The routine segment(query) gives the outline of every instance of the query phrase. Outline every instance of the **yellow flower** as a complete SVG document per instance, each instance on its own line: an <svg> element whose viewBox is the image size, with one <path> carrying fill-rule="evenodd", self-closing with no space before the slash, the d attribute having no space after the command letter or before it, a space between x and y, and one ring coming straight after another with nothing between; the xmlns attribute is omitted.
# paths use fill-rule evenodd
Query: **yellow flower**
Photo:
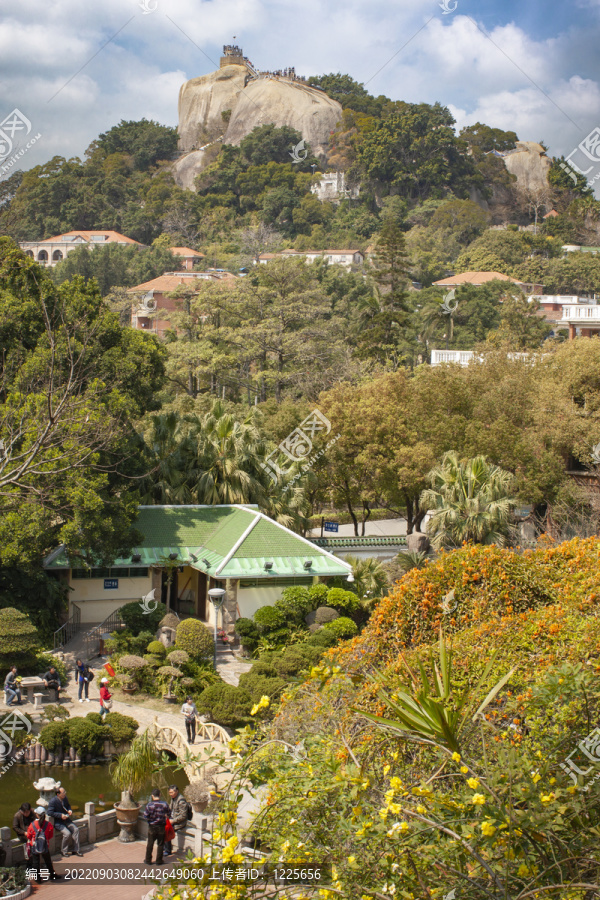
<svg viewBox="0 0 600 900"><path fill-rule="evenodd" d="M422 805L418 805L417 808L416 807L418 813L423 814L427 812L426 808Z"/></svg>
<svg viewBox="0 0 600 900"><path fill-rule="evenodd" d="M549 803L555 800L555 795L552 791L550 794L544 795L540 795L541 802L544 803Z"/></svg>
<svg viewBox="0 0 600 900"><path fill-rule="evenodd" d="M551 785L556 783L556 778L551 778L550 777L549 782Z"/></svg>
<svg viewBox="0 0 600 900"><path fill-rule="evenodd" d="M471 804L480 806L485 803L485 798L483 794L477 793L476 792L471 799Z"/></svg>
<svg viewBox="0 0 600 900"><path fill-rule="evenodd" d="M398 777L395 776L390 779L390 788L394 791L401 790L403 786L402 780Z"/></svg>
<svg viewBox="0 0 600 900"><path fill-rule="evenodd" d="M517 875L520 877L524 877L528 875L529 874L529 870L528 866L524 863L522 863L517 871Z"/></svg>
<svg viewBox="0 0 600 900"><path fill-rule="evenodd" d="M460 754L456 752L454 752L451 758L456 762L460 762L461 758Z"/></svg>
<svg viewBox="0 0 600 900"><path fill-rule="evenodd" d="M460 772L463 774L467 774L469 770L468 767L464 766L463 765L460 769Z"/></svg>
<svg viewBox="0 0 600 900"><path fill-rule="evenodd" d="M541 776L537 772L532 775L532 779L534 783L535 784L536 784L541 780Z"/></svg>
<svg viewBox="0 0 600 900"><path fill-rule="evenodd" d="M469 778L467 781L468 786L472 789L475 790L478 786L479 788L480 781L476 778Z"/></svg>
<svg viewBox="0 0 600 900"><path fill-rule="evenodd" d="M481 824L481 830L484 836L488 837L492 837L497 830L495 826L491 823L486 821Z"/></svg>
<svg viewBox="0 0 600 900"><path fill-rule="evenodd" d="M387 775L391 768L392 767L388 764L387 763L384 767L383 772L384 775Z"/></svg>
<svg viewBox="0 0 600 900"><path fill-rule="evenodd" d="M348 858L348 862L349 866L353 869L358 869L359 867L358 862L357 864L355 856L349 856Z"/></svg>

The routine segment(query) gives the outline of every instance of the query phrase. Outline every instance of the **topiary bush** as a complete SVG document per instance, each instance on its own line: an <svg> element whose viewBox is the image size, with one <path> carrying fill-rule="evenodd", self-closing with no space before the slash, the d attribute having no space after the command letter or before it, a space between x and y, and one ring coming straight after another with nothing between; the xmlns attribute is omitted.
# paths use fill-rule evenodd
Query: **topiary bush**
<svg viewBox="0 0 600 900"><path fill-rule="evenodd" d="M257 675L263 675L267 677L277 677L279 673L278 672L274 665L261 659L253 664L251 672Z"/></svg>
<svg viewBox="0 0 600 900"><path fill-rule="evenodd" d="M176 630L181 621L173 612L169 612L160 620L159 627L165 627L170 628Z"/></svg>
<svg viewBox="0 0 600 900"><path fill-rule="evenodd" d="M322 650L316 647L304 644L302 645L296 645L287 649L280 657L273 662L273 667L278 675L283 678L292 678L301 672L307 670L318 662L322 654ZM254 672L256 665L250 670Z"/></svg>
<svg viewBox="0 0 600 900"><path fill-rule="evenodd" d="M133 601L120 608L119 612L126 626L134 636L149 630L152 634L148 640L151 640L165 614L166 609L165 605L161 603L150 613L144 613L139 601Z"/></svg>
<svg viewBox="0 0 600 900"><path fill-rule="evenodd" d="M239 688L245 691L251 698L254 703L258 702L263 695L267 695L270 699L280 696L287 686L287 682L282 677L269 677L263 674L254 673L254 667L250 671L241 675L239 681Z"/></svg>
<svg viewBox="0 0 600 900"><path fill-rule="evenodd" d="M158 668L164 664L164 658L160 658L151 654L144 654L143 659L147 661L149 665L153 668Z"/></svg>
<svg viewBox="0 0 600 900"><path fill-rule="evenodd" d="M286 624L286 620L280 609L273 606L265 606L255 611L253 619L261 635L267 634L281 628Z"/></svg>
<svg viewBox="0 0 600 900"><path fill-rule="evenodd" d="M19 666L20 661L29 660L36 655L36 651L40 648L41 640L39 634L27 615L12 607L2 609L0 617L0 667L3 679L12 664Z"/></svg>
<svg viewBox="0 0 600 900"><path fill-rule="evenodd" d="M243 727L251 722L250 710L253 704L249 695L244 689L221 682L207 688L201 695L196 704L199 714L207 716L209 720L225 727L234 728Z"/></svg>
<svg viewBox="0 0 600 900"><path fill-rule="evenodd" d="M77 717L69 720L67 724L68 730L68 741L67 746L72 746L81 757L89 753L94 754L98 753L101 749L104 741L108 735L105 727L97 725L86 717L84 718Z"/></svg>
<svg viewBox="0 0 600 900"><path fill-rule="evenodd" d="M110 712L105 716L104 727L109 729L110 739L114 745L132 741L136 734L139 724L134 718L117 712ZM96 715L101 719L100 713L96 714L89 714L86 718Z"/></svg>
<svg viewBox="0 0 600 900"><path fill-rule="evenodd" d="M327 605L335 609L343 615L353 618L362 614L363 609L359 599L352 591L345 590L341 588L332 588L328 591L327 598Z"/></svg>
<svg viewBox="0 0 600 900"><path fill-rule="evenodd" d="M167 657L169 665L176 666L181 666L190 661L189 655L185 650L175 649L168 653Z"/></svg>
<svg viewBox="0 0 600 900"><path fill-rule="evenodd" d="M196 619L189 618L180 622L176 631L176 649L180 649L186 651L192 659L197 660L208 659L212 657L214 653L214 639L212 633L203 623Z"/></svg>
<svg viewBox="0 0 600 900"><path fill-rule="evenodd" d="M310 601L312 605L312 609L316 609L317 607L326 605L328 591L331 589L324 583L318 583L310 587L308 592Z"/></svg>
<svg viewBox="0 0 600 900"><path fill-rule="evenodd" d="M308 639L306 643L307 646L313 646L319 649L325 649L333 647L338 641L338 639L333 631L329 628L322 627Z"/></svg>
<svg viewBox="0 0 600 900"><path fill-rule="evenodd" d="M303 624L305 617L314 607L310 597L309 590L305 587L297 585L288 587L284 589L281 596L276 602L274 608L278 611L282 618L282 623L293 624ZM255 612L254 619L257 622L257 615Z"/></svg>
<svg viewBox="0 0 600 900"><path fill-rule="evenodd" d="M164 659L166 655L167 650L163 643L157 640L153 640L147 645L146 649L147 653Z"/></svg>
<svg viewBox="0 0 600 900"><path fill-rule="evenodd" d="M247 652L251 652L256 648L260 634L258 627L252 619L241 617L235 621L235 629L240 639L242 646Z"/></svg>
<svg viewBox="0 0 600 900"><path fill-rule="evenodd" d="M306 617L306 623L309 627L313 625L322 626L338 618L340 614L338 611L330 607L323 606L310 613Z"/></svg>
<svg viewBox="0 0 600 900"><path fill-rule="evenodd" d="M46 749L50 751L55 752L63 748L70 746L69 741L69 724L65 721L59 722L52 722L43 727L39 735L39 743Z"/></svg>
<svg viewBox="0 0 600 900"><path fill-rule="evenodd" d="M358 633L358 628L356 624L352 619L342 616L324 625L322 629L332 632L338 640L343 640L355 637Z"/></svg>

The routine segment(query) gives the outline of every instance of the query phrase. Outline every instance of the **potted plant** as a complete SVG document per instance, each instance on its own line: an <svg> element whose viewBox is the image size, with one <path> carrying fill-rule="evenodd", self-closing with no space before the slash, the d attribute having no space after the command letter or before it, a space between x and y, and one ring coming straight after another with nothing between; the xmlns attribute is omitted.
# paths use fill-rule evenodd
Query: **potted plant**
<svg viewBox="0 0 600 900"><path fill-rule="evenodd" d="M172 690L172 686L173 682L176 677L180 677L184 674L180 669L171 665L163 666L158 669L158 674L163 683L168 680L167 691L163 694L163 698L168 702L173 703L177 700L177 696Z"/></svg>
<svg viewBox="0 0 600 900"><path fill-rule="evenodd" d="M133 694L138 690L139 685L135 679L135 672L139 672L148 666L148 661L139 656L131 655L124 655L118 661L119 667L125 671L125 675L120 680L123 691L128 694Z"/></svg>
<svg viewBox="0 0 600 900"><path fill-rule="evenodd" d="M191 783L184 788L183 793L186 800L191 803L194 811L198 813L204 811L211 801L211 790L209 785L204 780Z"/></svg>
<svg viewBox="0 0 600 900"><path fill-rule="evenodd" d="M31 890L31 884L26 883L25 870L21 867L2 867L0 870L0 898L10 898L10 900L22 900L30 894Z"/></svg>
<svg viewBox="0 0 600 900"><path fill-rule="evenodd" d="M223 644L228 644L229 642L229 638L228 634L223 630L225 629L219 629L218 634L219 638Z"/></svg>
<svg viewBox="0 0 600 900"><path fill-rule="evenodd" d="M117 821L121 828L118 840L126 843L134 841L133 827L137 821L141 805L133 799L133 795L138 792L151 777L155 771L157 760L157 754L153 741L145 731L134 738L128 751L118 757L111 766L110 772L113 784L122 792L120 801L114 805L117 817Z"/></svg>

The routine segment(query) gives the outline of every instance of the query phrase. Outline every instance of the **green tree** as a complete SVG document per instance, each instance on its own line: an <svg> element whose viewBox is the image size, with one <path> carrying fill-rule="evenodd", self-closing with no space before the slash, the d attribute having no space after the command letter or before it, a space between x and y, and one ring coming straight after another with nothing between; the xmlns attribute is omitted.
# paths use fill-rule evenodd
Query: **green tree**
<svg viewBox="0 0 600 900"><path fill-rule="evenodd" d="M145 170L154 165L160 160L168 160L177 149L178 134L175 128L161 125L155 121L144 119L137 121L122 121L107 132L100 135L96 142L98 148L106 158L114 154L124 153L130 155L135 169Z"/></svg>
<svg viewBox="0 0 600 900"><path fill-rule="evenodd" d="M421 507L432 515L427 526L434 547L459 547L464 541L488 544L493 543L503 546L509 541L510 515L517 502L513 495L514 479L511 473L491 464L482 456L461 462L456 452L450 450L444 456L440 465L434 468L428 475L430 486L421 494Z"/></svg>

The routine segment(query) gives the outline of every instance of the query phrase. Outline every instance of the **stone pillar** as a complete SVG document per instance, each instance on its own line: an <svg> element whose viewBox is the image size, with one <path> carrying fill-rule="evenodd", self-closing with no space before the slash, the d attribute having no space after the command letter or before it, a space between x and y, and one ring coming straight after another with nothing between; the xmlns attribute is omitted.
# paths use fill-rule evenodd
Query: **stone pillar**
<svg viewBox="0 0 600 900"><path fill-rule="evenodd" d="M151 588L156 590L155 598L160 602L162 590L162 568L155 567L151 569Z"/></svg>
<svg viewBox="0 0 600 900"><path fill-rule="evenodd" d="M93 802L87 802L84 807L85 813L84 817L87 821L88 827L88 841L91 845L96 842L96 825L95 806Z"/></svg>
<svg viewBox="0 0 600 900"><path fill-rule="evenodd" d="M223 621L223 629L228 634L233 635L235 628L235 623L238 617L237 612L237 591L239 581L236 579L226 579L226 592L222 609Z"/></svg>
<svg viewBox="0 0 600 900"><path fill-rule="evenodd" d="M12 864L12 852L11 831L10 827L2 827L0 830L0 841L6 854L6 857L4 865L9 868Z"/></svg>
<svg viewBox="0 0 600 900"><path fill-rule="evenodd" d="M38 710L42 708L42 700L43 694L41 693L34 693L34 710Z"/></svg>
<svg viewBox="0 0 600 900"><path fill-rule="evenodd" d="M203 856L204 845L203 844L203 832L208 830L208 822L207 818L202 816L202 813L198 813L194 812L192 821L195 828L194 841L194 856L199 857Z"/></svg>

